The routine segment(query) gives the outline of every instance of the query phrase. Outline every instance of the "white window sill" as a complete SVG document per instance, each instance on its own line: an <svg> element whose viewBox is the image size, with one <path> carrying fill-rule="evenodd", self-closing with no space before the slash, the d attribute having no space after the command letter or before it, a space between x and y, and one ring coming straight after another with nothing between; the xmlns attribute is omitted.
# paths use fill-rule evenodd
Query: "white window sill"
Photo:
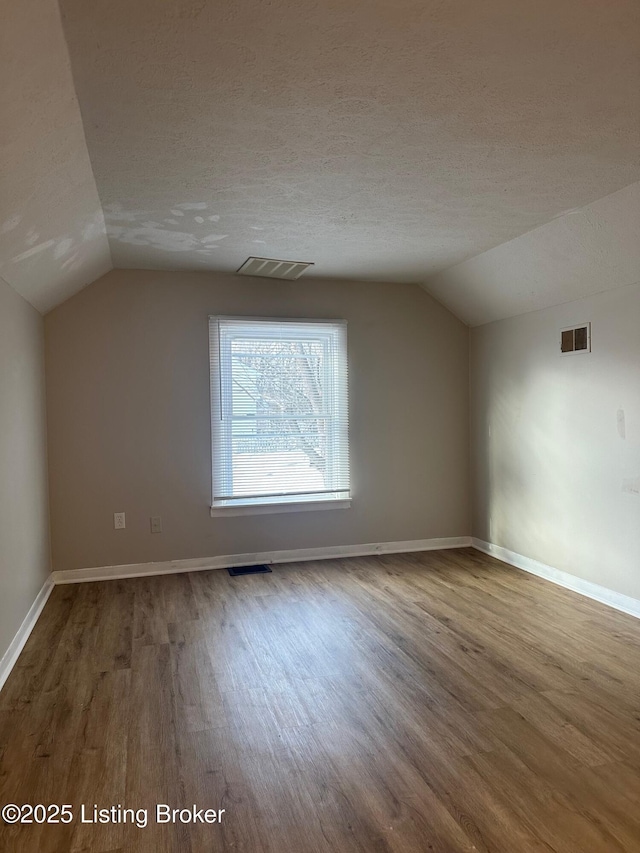
<svg viewBox="0 0 640 853"><path fill-rule="evenodd" d="M351 500L325 500L321 501L310 501L288 502L268 504L253 504L229 506L216 506L210 508L210 517L270 514L326 510L345 509L351 507Z"/></svg>

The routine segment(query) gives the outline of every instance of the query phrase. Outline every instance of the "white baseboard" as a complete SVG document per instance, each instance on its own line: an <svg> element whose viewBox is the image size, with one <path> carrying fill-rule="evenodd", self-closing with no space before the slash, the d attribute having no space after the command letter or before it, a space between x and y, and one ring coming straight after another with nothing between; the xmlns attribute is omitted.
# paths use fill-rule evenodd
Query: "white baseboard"
<svg viewBox="0 0 640 853"><path fill-rule="evenodd" d="M537 576L635 617L640 619L640 600L635 599L542 563L533 559L485 541L473 537L472 542L473 547L482 552L494 557L515 567Z"/></svg>
<svg viewBox="0 0 640 853"><path fill-rule="evenodd" d="M54 586L51 574L45 581L17 632L0 662L0 690L2 689L32 631L45 605Z"/></svg>
<svg viewBox="0 0 640 853"><path fill-rule="evenodd" d="M451 537L433 539L367 544L349 545L252 553L170 561L56 571L52 572L52 579L55 584L62 584L188 572L235 567L264 563L268 564L292 562L300 562L350 557L449 549L471 546L471 537Z"/></svg>
<svg viewBox="0 0 640 853"><path fill-rule="evenodd" d="M450 549L472 546L480 551L518 568L640 619L640 601L557 569L507 549L479 539L465 536L433 539L275 551L127 565L90 568L54 572L47 578L0 663L0 691L6 681L31 633L55 584L62 584L218 569L261 563L277 563L300 562L351 557Z"/></svg>

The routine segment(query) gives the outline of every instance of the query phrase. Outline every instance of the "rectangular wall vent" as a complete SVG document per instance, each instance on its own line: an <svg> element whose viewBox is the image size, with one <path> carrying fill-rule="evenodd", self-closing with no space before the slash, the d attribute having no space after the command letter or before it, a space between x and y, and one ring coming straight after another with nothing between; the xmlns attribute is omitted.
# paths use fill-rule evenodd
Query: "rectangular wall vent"
<svg viewBox="0 0 640 853"><path fill-rule="evenodd" d="M313 265L314 263L253 257L249 257L237 271L238 274L245 275L290 280L298 279L306 269Z"/></svg>
<svg viewBox="0 0 640 853"><path fill-rule="evenodd" d="M561 330L560 337L560 346L561 354L573 354L591 352L591 323L585 323L577 326L568 327Z"/></svg>

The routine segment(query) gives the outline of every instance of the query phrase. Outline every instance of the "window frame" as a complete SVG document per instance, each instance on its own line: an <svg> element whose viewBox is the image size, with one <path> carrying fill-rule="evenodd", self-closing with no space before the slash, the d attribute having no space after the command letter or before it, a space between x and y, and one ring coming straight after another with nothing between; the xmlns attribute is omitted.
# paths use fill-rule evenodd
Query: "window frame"
<svg viewBox="0 0 640 853"><path fill-rule="evenodd" d="M246 316L208 315L210 368L211 489L210 510L211 517L292 512L350 508L352 498L352 487L350 473L348 488L339 490L345 497L326 497L326 491L315 501L311 493L304 498L299 494L277 496L267 494L264 499L235 500L230 504L216 503L215 493L216 481L215 475L217 458L222 460L220 467L227 484L231 483L232 454L231 449L232 437L230 431L234 416L222 412L225 401L232 400L231 386L232 380L231 372L225 375L221 368L223 340L220 325L220 321L232 321L249 324L282 325L290 324L317 326L325 325L335 330L340 328L345 336L344 349L345 369L348 356L347 321L335 319L291 318ZM346 468L350 472L350 453L348 429L348 375L345 370L346 384L344 400L335 382L335 371L340 367L330 364L327 358L326 363L327 376L325 380L330 387L331 412L320 416L340 425L341 418L345 420L347 429L345 452L347 457ZM333 429L327 445L327 453L334 457L336 446L340 439L338 431ZM335 408L343 403L347 406L346 414ZM332 479L336 476L337 469L332 465ZM220 424L220 432L216 433L215 424ZM269 335L265 334L266 339L272 339ZM227 485L225 491L231 487Z"/></svg>

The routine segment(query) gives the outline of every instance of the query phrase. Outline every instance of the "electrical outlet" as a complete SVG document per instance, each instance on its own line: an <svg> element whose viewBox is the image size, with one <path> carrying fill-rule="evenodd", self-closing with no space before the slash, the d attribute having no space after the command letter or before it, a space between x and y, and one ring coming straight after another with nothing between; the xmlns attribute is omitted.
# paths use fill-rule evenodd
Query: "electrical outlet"
<svg viewBox="0 0 640 853"><path fill-rule="evenodd" d="M125 512L115 512L114 515L114 529L125 529L126 524L125 523Z"/></svg>
<svg viewBox="0 0 640 853"><path fill-rule="evenodd" d="M151 533L162 533L162 520L160 516L152 517L151 516L150 521Z"/></svg>

